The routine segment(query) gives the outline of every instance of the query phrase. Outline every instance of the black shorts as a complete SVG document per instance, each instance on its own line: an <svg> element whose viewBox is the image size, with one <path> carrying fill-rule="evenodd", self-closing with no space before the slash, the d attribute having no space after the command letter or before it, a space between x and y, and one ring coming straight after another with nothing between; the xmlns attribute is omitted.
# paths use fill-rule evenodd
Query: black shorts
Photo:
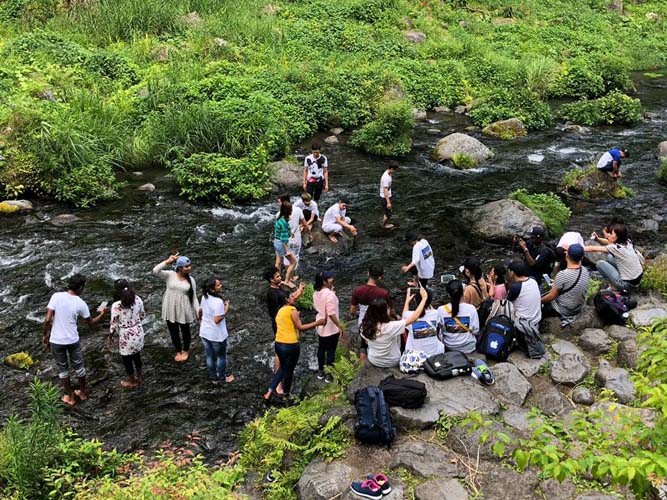
<svg viewBox="0 0 667 500"><path fill-rule="evenodd" d="M608 162L605 166L601 167L598 167L599 170L603 172L611 172L613 169L613 162Z"/></svg>
<svg viewBox="0 0 667 500"><path fill-rule="evenodd" d="M307 182L306 192L311 195L312 199L317 202L320 198L324 187L324 178L321 178L316 181L310 182L312 181Z"/></svg>
<svg viewBox="0 0 667 500"><path fill-rule="evenodd" d="M382 196L381 201L382 205L384 209L384 214L387 219L391 218L392 214L392 209L387 207L387 199L383 197Z"/></svg>

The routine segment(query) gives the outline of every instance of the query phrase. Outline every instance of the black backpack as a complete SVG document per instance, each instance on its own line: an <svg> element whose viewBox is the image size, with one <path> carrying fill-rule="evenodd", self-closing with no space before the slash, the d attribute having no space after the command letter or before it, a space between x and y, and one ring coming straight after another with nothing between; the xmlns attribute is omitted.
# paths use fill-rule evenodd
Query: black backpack
<svg viewBox="0 0 667 500"><path fill-rule="evenodd" d="M595 295L593 300L595 308L600 318L604 324L609 325L615 324L618 325L626 325L628 308L621 295L616 293L612 290L601 290Z"/></svg>
<svg viewBox="0 0 667 500"><path fill-rule="evenodd" d="M427 393L425 384L416 380L408 379L397 379L393 375L387 377L381 381L379 386L383 393L387 404L391 406L399 406L404 408L413 409L420 408L424 403Z"/></svg>
<svg viewBox="0 0 667 500"><path fill-rule="evenodd" d="M469 360L465 354L457 351L449 351L442 354L437 354L428 358L424 365L425 372L431 377L435 379L442 380L464 375L471 375L472 369Z"/></svg>
<svg viewBox="0 0 667 500"><path fill-rule="evenodd" d="M482 301L477 309L477 311L480 325L484 325L487 321L489 317L494 303L494 299L489 298Z"/></svg>
<svg viewBox="0 0 667 500"><path fill-rule="evenodd" d="M477 351L490 359L498 361L506 361L509 355L515 346L516 336L514 323L507 315L498 315L488 320L477 343Z"/></svg>
<svg viewBox="0 0 667 500"><path fill-rule="evenodd" d="M386 403L383 392L378 386L369 386L356 391L355 396L355 406L357 413L357 422L355 426L355 437L360 441L367 444L386 444L389 448L395 437L395 429L392 422L389 406Z"/></svg>

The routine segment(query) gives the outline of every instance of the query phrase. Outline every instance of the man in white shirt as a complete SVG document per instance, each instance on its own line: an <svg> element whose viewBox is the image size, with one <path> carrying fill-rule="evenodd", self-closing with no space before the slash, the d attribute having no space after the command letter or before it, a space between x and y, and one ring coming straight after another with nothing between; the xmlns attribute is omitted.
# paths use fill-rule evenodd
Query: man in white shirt
<svg viewBox="0 0 667 500"><path fill-rule="evenodd" d="M327 193L329 189L328 162L326 156L320 154L320 143L312 143L312 153L304 159L303 182L303 190L310 194L316 202L319 201L323 188Z"/></svg>
<svg viewBox="0 0 667 500"><path fill-rule="evenodd" d="M338 243L337 235L343 232L344 229L348 229L354 237L358 234L356 227L351 224L351 219L345 215L348 204L347 199L341 198L338 203L331 206L326 212L322 224L322 230L327 233L329 238L332 243Z"/></svg>
<svg viewBox="0 0 667 500"><path fill-rule="evenodd" d="M289 249L295 257L296 261L295 269L298 267L302 242L302 237L301 233L302 229L306 230L309 235L309 239L312 239L312 235L310 227L306 222L303 212L300 208L295 205L292 205L292 211L289 222L290 230L290 238L288 244ZM279 197L278 203L279 207L284 202L290 202L290 195L284 194ZM284 261L285 266L290 266L289 260L285 256Z"/></svg>
<svg viewBox="0 0 667 500"><path fill-rule="evenodd" d="M406 235L406 241L413 246L411 263L402 267L401 270L404 274L410 270L413 276L413 280L407 283L411 286L417 286L417 279L422 287L426 288L430 280L434 276L435 263L432 249L428 241L420 236L415 230L409 230Z"/></svg>
<svg viewBox="0 0 667 500"><path fill-rule="evenodd" d="M622 176L620 170L622 159L629 158L629 151L625 149L612 148L603 154L598 162L597 167L600 171L609 173L610 176L614 178L618 178Z"/></svg>
<svg viewBox="0 0 667 500"><path fill-rule="evenodd" d="M311 231L315 221L319 220L320 215L319 213L318 204L314 201L309 193L304 192L295 202L292 207L297 207L301 209L305 220L307 225Z"/></svg>
<svg viewBox="0 0 667 500"><path fill-rule="evenodd" d="M66 404L71 406L75 405L75 394L83 401L87 400L85 372L79 338L77 323L79 317L83 318L91 327L99 322L107 311L106 307L102 308L98 316L91 318L88 306L80 297L85 285L85 279L82 275L76 274L71 277L66 291L54 293L47 306L47 313L45 318L42 342L45 349L50 348L58 369L58 375L63 385L65 393L61 400ZM69 375L69 366L74 369L79 381L80 387L77 391L72 391Z"/></svg>
<svg viewBox="0 0 667 500"><path fill-rule="evenodd" d="M388 168L384 172L381 178L380 185L380 197L384 210L382 226L386 229L391 229L395 226L389 222L392 215L392 186L393 174L395 174L399 167L399 163L393 160L389 162Z"/></svg>

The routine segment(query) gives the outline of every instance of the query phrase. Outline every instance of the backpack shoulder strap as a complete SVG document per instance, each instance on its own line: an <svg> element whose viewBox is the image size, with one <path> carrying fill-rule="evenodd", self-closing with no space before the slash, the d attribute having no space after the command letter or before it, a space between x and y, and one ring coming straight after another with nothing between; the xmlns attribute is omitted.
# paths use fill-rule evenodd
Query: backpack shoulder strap
<svg viewBox="0 0 667 500"><path fill-rule="evenodd" d="M583 266L580 266L578 274L576 279L572 285L571 286L564 289L559 292L559 296L567 293L574 289L580 280L580 279L582 272Z"/></svg>
<svg viewBox="0 0 667 500"><path fill-rule="evenodd" d="M444 307L446 311L455 322L462 328L467 332L468 332L472 331L462 323L457 317L453 317L450 309L446 303Z"/></svg>

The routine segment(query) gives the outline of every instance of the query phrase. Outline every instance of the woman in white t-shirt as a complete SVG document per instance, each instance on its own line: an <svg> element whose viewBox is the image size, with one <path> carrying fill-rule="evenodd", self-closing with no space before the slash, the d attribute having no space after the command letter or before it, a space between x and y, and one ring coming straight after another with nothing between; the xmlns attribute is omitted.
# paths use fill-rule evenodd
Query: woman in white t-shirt
<svg viewBox="0 0 667 500"><path fill-rule="evenodd" d="M226 357L228 333L225 319L229 309L229 301L223 301L221 294L222 286L220 278L208 278L204 284L204 290L198 313L200 324L200 336L205 350L206 364L211 381L215 384L223 382L229 383L235 380L234 375L227 375L226 366Z"/></svg>
<svg viewBox="0 0 667 500"><path fill-rule="evenodd" d="M446 290L450 297L450 303L442 306L438 310L438 321L440 328L440 337L444 345L446 350L457 351L468 354L474 352L476 348L476 336L479 331L479 321L476 308L471 304L462 302L464 293L464 289L462 283L458 280L452 280L447 285Z"/></svg>
<svg viewBox="0 0 667 500"><path fill-rule="evenodd" d="M405 331L406 327L414 323L421 315L428 297L426 290L421 287L420 292L421 300L416 309L408 318L396 321L390 321L390 309L385 299L380 298L372 301L369 305L360 330L361 336L368 342L368 359L371 364L377 367L385 368L398 366L401 357L400 348L400 337ZM406 312L413 297L408 288L404 312Z"/></svg>
<svg viewBox="0 0 667 500"><path fill-rule="evenodd" d="M444 352L444 345L438 338L437 334L438 330L438 312L432 305L432 293L427 288L427 299L423 310L419 318L413 323L407 327L408 331L405 348L405 351L421 351L427 354L429 357ZM403 314L403 318L408 319L411 315L413 311L408 310L409 303L407 301Z"/></svg>

